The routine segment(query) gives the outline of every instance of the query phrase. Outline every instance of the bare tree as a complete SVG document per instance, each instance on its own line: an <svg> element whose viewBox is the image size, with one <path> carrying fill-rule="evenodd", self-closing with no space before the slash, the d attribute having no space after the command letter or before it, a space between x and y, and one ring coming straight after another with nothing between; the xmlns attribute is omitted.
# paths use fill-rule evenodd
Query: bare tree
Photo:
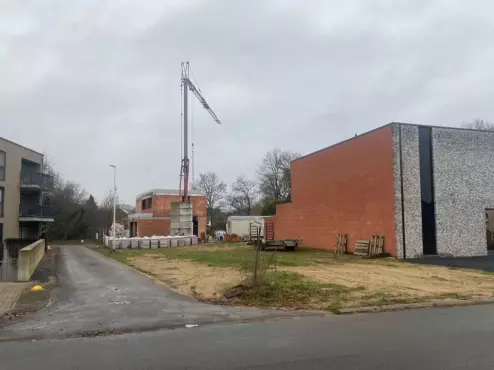
<svg viewBox="0 0 494 370"><path fill-rule="evenodd" d="M237 177L236 181L232 185L232 192L228 195L227 200L228 205L239 215L251 215L252 209L255 199L257 191L257 185L255 181L249 180L246 176L242 175Z"/></svg>
<svg viewBox="0 0 494 370"><path fill-rule="evenodd" d="M134 213L136 212L136 208L135 205L128 204L122 203L120 203L119 206L119 208L128 213Z"/></svg>
<svg viewBox="0 0 494 370"><path fill-rule="evenodd" d="M99 206L98 225L105 230L109 230L113 222L113 204L114 192L110 189L105 195ZM117 195L117 205L118 203L118 193Z"/></svg>
<svg viewBox="0 0 494 370"><path fill-rule="evenodd" d="M284 201L288 199L291 191L290 176L290 163L301 155L290 151L284 151L277 148L265 154L262 164L261 164L258 169L260 191L265 200Z"/></svg>
<svg viewBox="0 0 494 370"><path fill-rule="evenodd" d="M212 218L213 216L213 210L218 207L223 200L226 192L227 187L225 183L221 181L216 173L212 172L198 174L200 178L192 185L192 189L202 191L205 195L207 206L207 210L208 216L213 224Z"/></svg>
<svg viewBox="0 0 494 370"><path fill-rule="evenodd" d="M476 119L470 122L464 122L461 127L472 129L484 131L494 131L494 123L484 120L480 119Z"/></svg>

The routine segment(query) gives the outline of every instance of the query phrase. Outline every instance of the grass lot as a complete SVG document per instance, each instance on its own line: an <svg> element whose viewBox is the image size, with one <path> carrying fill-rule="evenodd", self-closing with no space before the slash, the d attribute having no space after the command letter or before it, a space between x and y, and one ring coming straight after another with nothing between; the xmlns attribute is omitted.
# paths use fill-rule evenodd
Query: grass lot
<svg viewBox="0 0 494 370"><path fill-rule="evenodd" d="M97 248L101 253L149 274L165 282L173 289L206 301L266 307L300 309L313 309L335 311L343 307L382 305L452 299L492 297L494 293L494 275L472 270L451 269L444 267L410 264L390 259L364 259L352 256L341 256L324 250L300 249L294 252L261 252L260 263L264 266L263 285L255 288L244 287L240 296L227 300L222 295L230 288L244 283L253 270L255 251L253 247L239 244L231 245L221 243L190 247L155 249L129 249L112 252L105 248Z"/></svg>
<svg viewBox="0 0 494 370"><path fill-rule="evenodd" d="M255 251L253 247L242 243L235 244L217 243L219 244L208 243L197 247L163 248L157 249L134 249L116 250L113 257L121 262L140 256L153 254L158 255L163 255L171 259L179 259L203 263L216 267L231 267L240 269L248 267L253 263L255 256ZM308 266L316 263L320 264L329 263L333 263L341 261L356 260L351 256L340 256L323 250L311 249L306 248L297 250L296 252L261 252L261 258L263 259L276 253L276 260L278 266L292 267L297 266ZM108 255L112 253L107 248L102 252ZM367 263L366 260L361 259L360 263Z"/></svg>

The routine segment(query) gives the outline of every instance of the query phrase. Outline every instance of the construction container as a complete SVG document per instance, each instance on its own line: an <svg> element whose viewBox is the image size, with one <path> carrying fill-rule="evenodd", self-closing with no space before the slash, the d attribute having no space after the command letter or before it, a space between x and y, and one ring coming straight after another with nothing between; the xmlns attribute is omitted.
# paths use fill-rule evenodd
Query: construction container
<svg viewBox="0 0 494 370"><path fill-rule="evenodd" d="M150 248L150 239L146 238L142 238L144 239L141 239L140 244L140 248L145 249Z"/></svg>
<svg viewBox="0 0 494 370"><path fill-rule="evenodd" d="M151 238L150 241L150 247L151 249L155 249L159 248L159 239L157 238Z"/></svg>
<svg viewBox="0 0 494 370"><path fill-rule="evenodd" d="M170 239L168 238L160 238L159 241L159 248L165 248L170 247Z"/></svg>
<svg viewBox="0 0 494 370"><path fill-rule="evenodd" d="M134 249L139 248L140 240L141 239L136 238L132 238L130 241L130 245L132 249Z"/></svg>

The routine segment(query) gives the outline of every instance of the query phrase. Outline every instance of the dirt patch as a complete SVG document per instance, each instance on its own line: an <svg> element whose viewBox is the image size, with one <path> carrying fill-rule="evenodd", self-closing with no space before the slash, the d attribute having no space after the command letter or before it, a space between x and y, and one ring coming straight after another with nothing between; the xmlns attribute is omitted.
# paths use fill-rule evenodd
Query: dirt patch
<svg viewBox="0 0 494 370"><path fill-rule="evenodd" d="M410 265L396 262L387 264L374 263L376 264L350 263L341 264L288 267L283 267L279 270L301 273L316 282L340 284L349 287L365 287L365 292L380 293L384 292L389 295L423 298L427 297L450 296L458 295L468 297L492 297L494 293L494 276L473 271L456 270L443 267Z"/></svg>
<svg viewBox="0 0 494 370"><path fill-rule="evenodd" d="M154 255L144 255L129 259L128 263L137 268L153 275L164 282L173 289L183 294L190 295L205 300L217 298L228 288L238 284L242 281L242 274L237 270L229 268L221 268L180 260L171 260L164 256Z"/></svg>
<svg viewBox="0 0 494 370"><path fill-rule="evenodd" d="M237 305L278 308L326 310L336 312L343 307L382 306L403 303L441 302L455 300L494 298L494 274L473 270L455 269L438 266L409 264L391 259L364 259L351 256L339 256L319 250L305 250L292 253L278 253L274 262L264 271L262 283L251 285L245 283L252 266L247 262L253 262L254 252L251 248L221 246L174 248L160 250L128 250L114 253L111 257L155 276L176 291L209 302ZM245 286L240 292L230 289L244 282ZM261 261L274 255L262 252ZM223 294L230 290L231 299L226 299Z"/></svg>

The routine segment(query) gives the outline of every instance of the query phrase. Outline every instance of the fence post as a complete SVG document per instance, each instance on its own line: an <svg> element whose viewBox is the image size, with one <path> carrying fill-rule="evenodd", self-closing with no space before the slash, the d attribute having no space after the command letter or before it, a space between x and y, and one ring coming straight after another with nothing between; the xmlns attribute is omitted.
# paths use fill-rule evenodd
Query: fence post
<svg viewBox="0 0 494 370"><path fill-rule="evenodd" d="M260 229L261 228L257 227L256 240L256 253L255 257L254 274L254 285L258 284L257 283L258 268L259 260L260 242Z"/></svg>

